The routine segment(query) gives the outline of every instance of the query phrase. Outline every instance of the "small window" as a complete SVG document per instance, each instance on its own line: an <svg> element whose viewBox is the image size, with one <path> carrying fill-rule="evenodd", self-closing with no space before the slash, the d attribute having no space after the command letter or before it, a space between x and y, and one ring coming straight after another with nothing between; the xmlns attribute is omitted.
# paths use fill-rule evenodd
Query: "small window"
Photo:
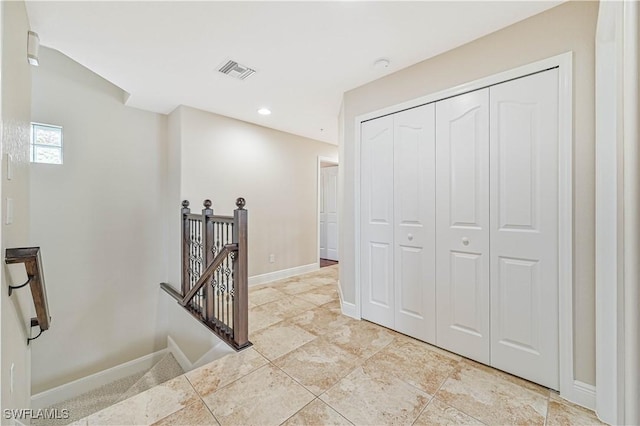
<svg viewBox="0 0 640 426"><path fill-rule="evenodd" d="M30 159L32 163L63 164L63 145L62 127L45 124L32 123L30 154Z"/></svg>

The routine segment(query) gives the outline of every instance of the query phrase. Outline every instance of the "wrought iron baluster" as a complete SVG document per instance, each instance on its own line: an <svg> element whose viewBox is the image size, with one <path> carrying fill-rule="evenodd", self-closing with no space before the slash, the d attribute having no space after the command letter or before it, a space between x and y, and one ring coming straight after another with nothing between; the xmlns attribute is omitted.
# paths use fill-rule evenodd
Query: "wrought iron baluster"
<svg viewBox="0 0 640 426"><path fill-rule="evenodd" d="M220 268L216 268L216 275L218 282L218 294L219 298L218 305L218 314L216 319L219 320L221 319L223 313L222 304L222 284L220 274Z"/></svg>
<svg viewBox="0 0 640 426"><path fill-rule="evenodd" d="M229 313L229 293L230 287L228 271L229 271L228 256L227 256L224 263L225 265L225 270L224 270L226 286L225 300L227 308L227 312L225 324L226 324L227 332L230 330ZM228 244L229 236L229 227L227 222L225 225L225 240Z"/></svg>
<svg viewBox="0 0 640 426"><path fill-rule="evenodd" d="M231 298L232 306L234 306L234 310L236 308L235 299L235 288L236 284L235 277L235 273L234 273L236 266L235 264L237 260L235 251L231 256L231 266L232 264L231 273L232 287L231 294ZM236 324L233 321L232 332L232 336L235 329ZM232 316L233 319L236 316Z"/></svg>
<svg viewBox="0 0 640 426"><path fill-rule="evenodd" d="M189 219L189 259L190 263L189 278L189 290L193 287L194 282L193 282L195 271L195 267L193 247L195 235L195 231L194 229L192 220Z"/></svg>
<svg viewBox="0 0 640 426"><path fill-rule="evenodd" d="M233 283L230 279L231 269L230 260L227 256L227 267L226 271L228 284L227 297L227 303L230 308L229 309L230 315L228 315L227 321L229 328L230 333L232 329L232 323L233 313L232 315L233 303L231 296L233 287Z"/></svg>

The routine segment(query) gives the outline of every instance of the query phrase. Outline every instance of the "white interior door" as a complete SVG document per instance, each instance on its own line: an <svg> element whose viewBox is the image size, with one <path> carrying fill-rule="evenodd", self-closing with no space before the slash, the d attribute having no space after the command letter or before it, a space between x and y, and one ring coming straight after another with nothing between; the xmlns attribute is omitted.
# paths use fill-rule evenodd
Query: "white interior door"
<svg viewBox="0 0 640 426"><path fill-rule="evenodd" d="M393 138L393 116L387 116L362 123L361 128L361 287L362 317L387 327L394 328L394 294L393 279L394 275L393 224L393 200L394 196L393 183L393 159L394 155Z"/></svg>
<svg viewBox="0 0 640 426"><path fill-rule="evenodd" d="M404 111L393 115L394 125L394 168L395 278L394 282L395 300L395 330L431 343L435 343L435 168L435 108L433 103L424 106Z"/></svg>
<svg viewBox="0 0 640 426"><path fill-rule="evenodd" d="M554 389L558 389L558 70L554 69L490 87L491 226L491 365Z"/></svg>
<svg viewBox="0 0 640 426"><path fill-rule="evenodd" d="M319 185L320 189L319 214L319 221L320 219L319 228L319 255L321 259L327 259L327 218L325 196L326 198L326 187L325 189L326 177L325 169L323 166L320 170L320 181Z"/></svg>
<svg viewBox="0 0 640 426"><path fill-rule="evenodd" d="M337 192L338 166L322 167L323 181L323 195L325 232L324 231L325 251L324 256L320 255L323 259L338 261L338 225L337 202Z"/></svg>
<svg viewBox="0 0 640 426"><path fill-rule="evenodd" d="M489 89L482 89L445 100L436 103L436 239L437 345L484 363L490 363L489 336L489 128Z"/></svg>

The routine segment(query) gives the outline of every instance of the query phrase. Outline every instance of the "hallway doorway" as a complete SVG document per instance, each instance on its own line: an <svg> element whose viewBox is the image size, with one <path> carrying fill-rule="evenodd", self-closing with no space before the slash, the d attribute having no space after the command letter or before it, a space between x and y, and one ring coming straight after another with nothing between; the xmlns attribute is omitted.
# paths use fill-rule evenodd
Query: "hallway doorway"
<svg viewBox="0 0 640 426"><path fill-rule="evenodd" d="M339 255L338 249L338 161L326 159L319 157L318 162L318 256L319 266L322 267L337 264Z"/></svg>

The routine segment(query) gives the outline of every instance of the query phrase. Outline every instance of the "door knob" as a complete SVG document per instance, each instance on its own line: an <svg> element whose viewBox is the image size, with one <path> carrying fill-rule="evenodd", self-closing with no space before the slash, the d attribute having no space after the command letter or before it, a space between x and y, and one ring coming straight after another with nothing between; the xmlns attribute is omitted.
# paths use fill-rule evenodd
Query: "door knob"
<svg viewBox="0 0 640 426"><path fill-rule="evenodd" d="M470 241L467 237L463 237L462 240L462 244L466 246L468 246L470 242Z"/></svg>
<svg viewBox="0 0 640 426"><path fill-rule="evenodd" d="M411 241L413 240L413 236L410 232L407 236L408 240Z"/></svg>

